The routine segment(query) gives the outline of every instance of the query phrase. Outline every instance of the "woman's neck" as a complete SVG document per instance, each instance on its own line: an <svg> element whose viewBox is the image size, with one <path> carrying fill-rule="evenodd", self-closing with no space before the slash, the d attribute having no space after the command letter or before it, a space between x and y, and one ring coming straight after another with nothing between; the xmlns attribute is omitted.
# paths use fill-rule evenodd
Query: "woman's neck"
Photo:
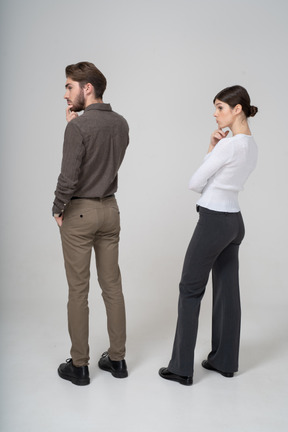
<svg viewBox="0 0 288 432"><path fill-rule="evenodd" d="M231 126L230 128L232 132L233 136L239 134L251 135L251 132L246 118L245 120L237 121L232 125Z"/></svg>

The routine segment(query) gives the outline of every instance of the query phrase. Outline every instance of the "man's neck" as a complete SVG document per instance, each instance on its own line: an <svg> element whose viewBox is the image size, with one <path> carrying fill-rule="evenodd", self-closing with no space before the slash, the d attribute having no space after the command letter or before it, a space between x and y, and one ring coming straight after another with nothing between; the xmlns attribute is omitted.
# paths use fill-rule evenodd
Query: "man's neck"
<svg viewBox="0 0 288 432"><path fill-rule="evenodd" d="M87 98L86 102L85 103L85 107L86 109L89 105L99 103L103 103L103 100L100 98Z"/></svg>

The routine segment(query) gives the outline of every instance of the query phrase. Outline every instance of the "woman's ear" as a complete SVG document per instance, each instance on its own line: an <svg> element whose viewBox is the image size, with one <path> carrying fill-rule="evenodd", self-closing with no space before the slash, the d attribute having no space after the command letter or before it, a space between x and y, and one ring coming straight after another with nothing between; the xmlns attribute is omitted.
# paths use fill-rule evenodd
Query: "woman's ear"
<svg viewBox="0 0 288 432"><path fill-rule="evenodd" d="M242 106L241 104L237 104L234 108L234 113L237 114L241 113L242 111Z"/></svg>

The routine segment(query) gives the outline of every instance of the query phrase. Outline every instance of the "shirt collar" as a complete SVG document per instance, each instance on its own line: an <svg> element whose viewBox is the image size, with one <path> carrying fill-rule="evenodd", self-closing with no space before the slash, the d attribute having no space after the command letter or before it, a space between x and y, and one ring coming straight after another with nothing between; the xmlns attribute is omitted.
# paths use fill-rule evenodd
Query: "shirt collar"
<svg viewBox="0 0 288 432"><path fill-rule="evenodd" d="M95 104L90 104L86 109L85 107L85 112L88 111L93 110L97 110L112 111L111 105L110 104L102 103L93 103Z"/></svg>

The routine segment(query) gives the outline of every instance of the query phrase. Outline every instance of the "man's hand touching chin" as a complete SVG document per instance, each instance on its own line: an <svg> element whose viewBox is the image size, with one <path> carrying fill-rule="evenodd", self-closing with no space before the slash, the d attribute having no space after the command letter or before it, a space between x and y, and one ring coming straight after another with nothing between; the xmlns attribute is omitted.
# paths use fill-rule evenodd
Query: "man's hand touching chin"
<svg viewBox="0 0 288 432"><path fill-rule="evenodd" d="M78 113L77 113L73 111L71 111L71 109L72 105L68 105L66 109L66 118L67 122L69 122L75 118L78 117Z"/></svg>

